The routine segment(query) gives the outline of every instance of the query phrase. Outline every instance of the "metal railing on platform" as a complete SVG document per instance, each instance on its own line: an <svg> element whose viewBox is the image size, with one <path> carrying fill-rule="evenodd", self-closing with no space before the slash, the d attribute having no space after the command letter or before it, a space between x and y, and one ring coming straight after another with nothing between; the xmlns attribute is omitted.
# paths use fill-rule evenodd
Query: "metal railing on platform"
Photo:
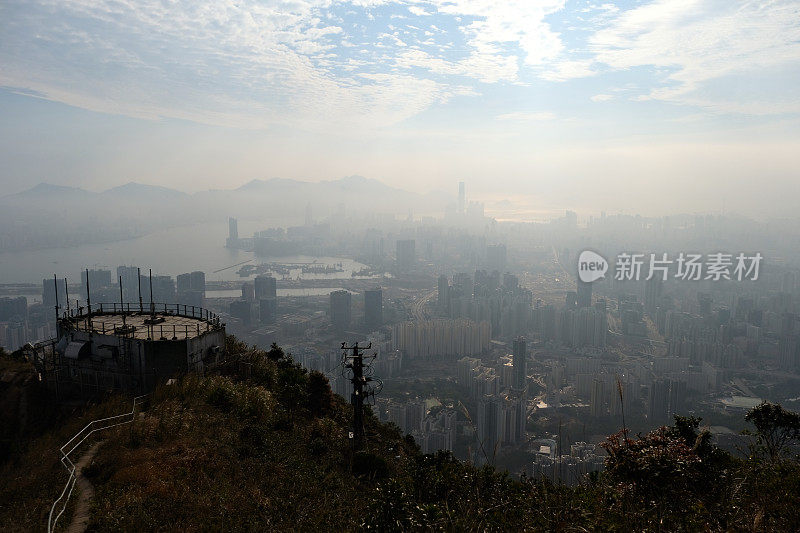
<svg viewBox="0 0 800 533"><path fill-rule="evenodd" d="M82 307L65 311L59 321L63 328L127 337L137 336L137 331L143 328L125 325L124 317L155 315L156 321L145 321L147 338L164 339L177 339L180 332L186 338L216 329L222 326L219 316L205 308L186 304L176 304L158 303L142 305L128 302L113 302L93 305L90 313ZM162 324L158 317L175 317L188 318L199 321L192 324ZM106 322L104 317L123 317L122 325L116 320Z"/></svg>
<svg viewBox="0 0 800 533"><path fill-rule="evenodd" d="M201 306L173 303L153 303L147 302L142 304L127 302L106 302L92 305L91 313L88 312L88 307L70 308L63 313L64 318L80 318L105 314L145 314L154 313L160 315L170 315L214 322L220 319L218 315Z"/></svg>
<svg viewBox="0 0 800 533"><path fill-rule="evenodd" d="M54 529L58 520L65 511L77 480L76 466L69 457L89 437L96 432L132 422L135 418L137 406L142 404L144 400L149 394L134 397L131 412L91 421L60 448L61 462L68 472L69 476L65 486L60 495L52 505L48 517L47 532L51 533ZM53 516L60 502L62 507L55 516Z"/></svg>

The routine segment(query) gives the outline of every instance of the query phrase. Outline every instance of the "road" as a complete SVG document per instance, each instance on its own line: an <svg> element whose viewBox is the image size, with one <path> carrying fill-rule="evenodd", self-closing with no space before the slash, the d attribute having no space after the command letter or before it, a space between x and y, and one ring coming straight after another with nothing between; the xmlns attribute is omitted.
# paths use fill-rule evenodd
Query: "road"
<svg viewBox="0 0 800 533"><path fill-rule="evenodd" d="M417 297L411 307L411 311L414 322L421 322L430 319L430 315L427 310L427 304L438 294L438 289L434 288Z"/></svg>
<svg viewBox="0 0 800 533"><path fill-rule="evenodd" d="M573 279L575 274L570 272L560 260L559 254L555 246L551 246L552 252L553 253L554 263L558 265L562 271L565 279L569 280Z"/></svg>

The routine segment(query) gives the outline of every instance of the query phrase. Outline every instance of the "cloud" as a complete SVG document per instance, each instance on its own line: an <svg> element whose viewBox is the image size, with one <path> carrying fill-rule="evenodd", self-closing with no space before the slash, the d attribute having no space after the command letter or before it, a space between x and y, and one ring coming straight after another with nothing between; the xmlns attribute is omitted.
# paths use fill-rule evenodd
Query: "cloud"
<svg viewBox="0 0 800 533"><path fill-rule="evenodd" d="M452 76L468 76L487 83L494 83L502 80L513 81L517 79L518 65L517 56L500 56L476 52L463 59L455 61L449 61L420 50L411 49L400 54L396 59L396 64L402 68L421 67L434 73Z"/></svg>
<svg viewBox="0 0 800 533"><path fill-rule="evenodd" d="M503 114L496 116L497 120L527 122L534 122L555 120L557 117L553 112L533 112L529 113L517 112L512 113Z"/></svg>
<svg viewBox="0 0 800 533"><path fill-rule="evenodd" d="M564 0L431 0L431 4L436 8L437 14L449 16L455 22L464 41L463 46L457 47L462 55L457 57L445 52L453 46L449 43L433 55L430 51L407 52L400 55L397 60L397 65L402 68L417 67L426 69L434 73L470 77L485 83L508 82L520 82L521 66L544 72L545 79L561 80L588 75L585 66L581 63L569 61L564 55L564 46L558 34L551 29L545 18L563 9L565 4ZM415 5L408 9L415 14L429 14ZM431 30L442 31L434 25L430 25ZM578 71L579 66L583 66L583 70Z"/></svg>
<svg viewBox="0 0 800 533"><path fill-rule="evenodd" d="M620 13L608 25L590 37L588 46L594 55L593 60L616 70L628 70L645 67L655 69L656 85L643 97L679 103L714 108L720 111L760 114L785 111L797 112L795 84L784 84L787 90L782 94L767 94L769 102L762 101L769 81L781 77L787 70L800 68L800 11L796 1L778 0L767 2L730 2L726 0L658 0ZM736 95L728 88L714 86L715 81L728 79L730 88L745 85L745 94ZM775 105L776 97L783 105Z"/></svg>
<svg viewBox="0 0 800 533"><path fill-rule="evenodd" d="M416 16L427 16L432 15L429 13L424 9L417 6L410 6L408 9L410 13L411 13Z"/></svg>
<svg viewBox="0 0 800 533"><path fill-rule="evenodd" d="M524 54L524 61L531 65L538 65L548 59L556 57L564 47L559 37L544 20L546 16L563 9L565 4L565 0L435 0L438 12L469 17L474 20L461 29L467 35L470 44L480 52L491 53L496 52L498 43L517 43Z"/></svg>
<svg viewBox="0 0 800 533"><path fill-rule="evenodd" d="M349 36L340 24L332 25L326 11L335 8L332 0L279 0L267 3L250 0L178 0L174 2L118 0L9 1L4 5L0 25L4 45L0 49L0 85L38 92L46 98L97 111L154 119L169 117L210 124L250 128L293 126L307 129L378 128L400 122L435 104L470 91L457 83L446 83L386 70L376 58L374 47L361 57L365 61L351 62ZM336 3L366 10L387 2L376 0L350 0ZM405 44L390 34L392 48Z"/></svg>
<svg viewBox="0 0 800 533"><path fill-rule="evenodd" d="M596 102L603 102L612 100L615 98L613 95L607 94L598 94L591 97L591 101Z"/></svg>
<svg viewBox="0 0 800 533"><path fill-rule="evenodd" d="M593 70L591 61L581 60L561 60L556 62L541 72L540 76L544 79L548 81L560 82L578 78L583 78L595 75L597 72Z"/></svg>
<svg viewBox="0 0 800 533"><path fill-rule="evenodd" d="M269 0L5 0L0 9L0 85L93 110L155 119L169 117L210 124L251 128L294 127L335 132L345 128L382 128L400 122L459 95L490 93L489 84L535 84L538 80L562 82L620 71L638 87L625 92L632 100L659 100L728 113L770 114L799 112L800 20L796 2L741 3L718 0L656 0L624 10L612 4L593 4L565 11L566 0ZM595 87L593 102L609 100L615 89Z"/></svg>

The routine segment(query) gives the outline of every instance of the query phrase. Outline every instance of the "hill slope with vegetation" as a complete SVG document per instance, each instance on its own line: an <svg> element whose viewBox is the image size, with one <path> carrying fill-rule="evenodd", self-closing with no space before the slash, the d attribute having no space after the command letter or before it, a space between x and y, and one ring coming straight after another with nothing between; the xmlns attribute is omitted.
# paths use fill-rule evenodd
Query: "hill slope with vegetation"
<svg viewBox="0 0 800 533"><path fill-rule="evenodd" d="M648 531L800 531L800 462L789 453L800 435L800 416L766 403L747 415L754 428L754 445L748 458L736 458L714 446L698 419L677 417L675 425L634 437L621 432L607 439L607 472L589 477L578 487L567 487L536 479L515 479L490 467L476 468L445 453L422 455L412 439L369 414L366 418L367 450L354 454L348 436L353 411L343 399L332 394L324 375L302 369L278 348L260 352L229 337L226 363L207 376L189 375L152 393L145 411L132 424L109 430L85 474L96 488L89 530L377 530L484 530L583 531L591 530ZM54 422L51 430L19 442L0 466L0 531L42 530L50 507L67 478L57 459L56 448L90 419L129 410L130 400L115 397ZM70 508L63 521L69 523Z"/></svg>

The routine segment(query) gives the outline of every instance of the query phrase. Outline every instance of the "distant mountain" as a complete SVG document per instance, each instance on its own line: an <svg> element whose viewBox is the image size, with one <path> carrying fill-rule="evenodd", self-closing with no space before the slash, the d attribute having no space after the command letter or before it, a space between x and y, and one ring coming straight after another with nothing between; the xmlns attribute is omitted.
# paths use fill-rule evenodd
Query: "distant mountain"
<svg viewBox="0 0 800 533"><path fill-rule="evenodd" d="M351 193L360 194L389 193L416 194L399 189L391 187L378 180L356 175L330 180L323 180L318 182L297 180L284 178L273 178L265 180L255 179L232 191L252 193L256 192L295 191L335 191L343 193Z"/></svg>
<svg viewBox="0 0 800 533"><path fill-rule="evenodd" d="M323 187L349 192L391 193L411 194L416 195L407 191L389 186L382 182L377 180L357 175L353 175L334 180L322 181L318 184Z"/></svg>
<svg viewBox="0 0 800 533"><path fill-rule="evenodd" d="M192 197L196 207L208 213L217 212L226 216L236 213L244 217L253 217L266 213L279 216L288 215L297 215L299 209L310 203L319 217L332 212L341 204L352 205L362 211L371 211L377 213L392 213L405 216L411 210L416 213L441 213L454 198L440 191L422 194L393 187L378 180L358 175L352 175L330 180L306 181L284 178L254 179L237 188L224 190L218 189L197 193Z"/></svg>
<svg viewBox="0 0 800 533"><path fill-rule="evenodd" d="M126 184L109 189L100 194L105 196L112 197L137 198L148 197L158 200L184 198L189 198L188 194L178 190L156 185L151 185L134 182L128 182Z"/></svg>
<svg viewBox="0 0 800 533"><path fill-rule="evenodd" d="M220 222L231 216L259 225L261 229L302 224L309 204L315 221L339 220L343 205L349 215L374 215L405 218L410 212L416 216L441 214L454 198L440 192L420 194L393 187L377 180L355 175L323 181L304 181L284 178L256 179L236 188L209 190L190 194L163 186L131 182L99 192L89 191L81 188L41 183L25 191L0 197L0 251L18 251L114 241L145 235L152 232L181 225Z"/></svg>
<svg viewBox="0 0 800 533"><path fill-rule="evenodd" d="M76 199L82 197L87 198L97 194L81 188L71 187L58 185L42 182L27 190L17 193L0 197L0 200L6 201L45 200L64 198Z"/></svg>
<svg viewBox="0 0 800 533"><path fill-rule="evenodd" d="M317 181L305 181L285 178L255 179L233 189L213 189L192 194L159 185L144 184L132 181L97 193L80 188L41 183L25 191L0 197L0 199L13 201L31 199L83 199L96 198L129 200L134 199L151 199L157 201L194 198L219 199L244 194L248 198L255 199L264 193L274 200L274 194L288 195L319 196L318 200L330 202L345 200L349 197L371 197L380 198L384 195L392 195L384 199L391 199L394 204L430 198L440 201L447 200L451 196L440 191L421 194L390 186L378 180L358 175L352 175L336 179Z"/></svg>
<svg viewBox="0 0 800 533"><path fill-rule="evenodd" d="M285 189L295 189L304 187L313 182L282 178L272 178L270 179L254 179L235 189L226 191L227 192L257 192L272 189L282 188Z"/></svg>
<svg viewBox="0 0 800 533"><path fill-rule="evenodd" d="M349 215L375 215L406 218L410 212L417 216L439 215L455 200L452 196L439 191L421 194L390 186L378 180L355 175L320 181L305 181L285 178L255 179L236 188L209 190L191 194L159 185L130 182L97 193L80 188L42 183L22 192L0 197L0 251L46 248L67 243L96 243L144 235L153 231L181 225L224 220L230 216L256 222L265 228L303 224L307 205L311 205L312 218L317 221L338 220L344 205Z"/></svg>
<svg viewBox="0 0 800 533"><path fill-rule="evenodd" d="M137 201L145 200L156 201L175 200L181 198L189 198L188 193L156 185L150 185L132 182L108 189L100 193L90 191L80 188L57 185L43 182L31 188L21 192L1 197L0 200L9 203L21 201L49 201L56 200L62 202L102 200Z"/></svg>

